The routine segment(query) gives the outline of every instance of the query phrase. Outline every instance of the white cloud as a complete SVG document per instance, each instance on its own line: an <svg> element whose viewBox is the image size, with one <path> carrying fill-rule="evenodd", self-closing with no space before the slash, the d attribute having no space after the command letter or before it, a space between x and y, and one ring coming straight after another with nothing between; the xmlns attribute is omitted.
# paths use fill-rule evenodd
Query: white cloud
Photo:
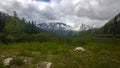
<svg viewBox="0 0 120 68"><path fill-rule="evenodd" d="M38 23L52 21L60 21L70 25L74 27L74 29L78 29L79 28L81 23L84 23L90 26L100 27L101 26L113 17L120 12L120 6L119 8L120 0L115 0L117 1L111 0L70 0L51 0L51 2L38 1L34 0L2 0L0 3L0 11L2 11L9 14L12 14L13 11L17 11L18 15L21 17L25 17L26 19L36 21Z"/></svg>

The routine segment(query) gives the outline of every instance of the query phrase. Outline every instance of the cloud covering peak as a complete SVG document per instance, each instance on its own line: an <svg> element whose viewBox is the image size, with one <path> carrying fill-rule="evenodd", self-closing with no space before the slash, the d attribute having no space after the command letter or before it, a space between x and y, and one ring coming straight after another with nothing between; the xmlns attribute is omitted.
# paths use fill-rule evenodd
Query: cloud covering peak
<svg viewBox="0 0 120 68"><path fill-rule="evenodd" d="M25 17L26 19L36 21L38 23L40 23L52 21L58 21L63 22L74 27L75 30L78 30L80 26L81 22L82 23L86 24L90 26L99 27L101 26L113 17L120 12L120 6L119 8L120 0L115 0L117 1L111 0L2 0L0 4L0 11L2 11L9 14L12 14L13 11L16 11L20 17Z"/></svg>

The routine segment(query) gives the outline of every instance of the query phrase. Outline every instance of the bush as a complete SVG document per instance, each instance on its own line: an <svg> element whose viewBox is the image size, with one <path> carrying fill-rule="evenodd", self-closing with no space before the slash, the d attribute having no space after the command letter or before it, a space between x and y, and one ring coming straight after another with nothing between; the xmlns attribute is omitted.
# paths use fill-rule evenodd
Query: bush
<svg viewBox="0 0 120 68"><path fill-rule="evenodd" d="M85 41L78 38L67 38L66 41L67 44L74 45L86 45L87 43Z"/></svg>
<svg viewBox="0 0 120 68"><path fill-rule="evenodd" d="M4 42L6 37L4 33L0 33L0 42Z"/></svg>
<svg viewBox="0 0 120 68"><path fill-rule="evenodd" d="M24 59L19 58L15 58L12 62L11 65L21 66L25 64L23 60Z"/></svg>

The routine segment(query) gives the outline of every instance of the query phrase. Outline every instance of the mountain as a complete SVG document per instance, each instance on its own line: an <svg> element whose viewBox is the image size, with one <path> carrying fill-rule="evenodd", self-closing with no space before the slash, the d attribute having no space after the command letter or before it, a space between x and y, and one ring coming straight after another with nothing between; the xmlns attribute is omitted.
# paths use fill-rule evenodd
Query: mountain
<svg viewBox="0 0 120 68"><path fill-rule="evenodd" d="M49 23L41 23L37 25L38 27L39 28L46 31L53 32L60 35L64 36L68 36L69 34L74 35L78 34L76 33L78 32L70 30L72 29L72 27L64 23L58 22L51 22Z"/></svg>
<svg viewBox="0 0 120 68"><path fill-rule="evenodd" d="M112 19L108 22L101 28L96 32L99 34L110 34L108 35L113 34L120 34L120 13L117 15Z"/></svg>
<svg viewBox="0 0 120 68"><path fill-rule="evenodd" d="M71 28L72 27L64 23L58 22L51 22L49 23L42 23L38 24L38 26L40 29L49 30L54 30L52 31L57 30L70 30Z"/></svg>

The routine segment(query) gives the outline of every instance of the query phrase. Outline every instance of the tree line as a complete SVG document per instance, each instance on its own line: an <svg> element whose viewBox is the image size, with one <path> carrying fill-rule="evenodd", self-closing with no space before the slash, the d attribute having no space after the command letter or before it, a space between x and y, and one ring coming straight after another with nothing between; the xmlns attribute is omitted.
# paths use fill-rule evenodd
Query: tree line
<svg viewBox="0 0 120 68"><path fill-rule="evenodd" d="M0 41L3 42L7 42L15 40L13 41L18 40L19 40L23 37L25 37L32 34L36 34L39 33L40 29L36 26L36 23L32 21L28 21L24 18L22 18L18 17L18 15L15 10L13 13L13 16L11 16L2 12L0 12ZM30 38L29 36L28 39Z"/></svg>
<svg viewBox="0 0 120 68"><path fill-rule="evenodd" d="M20 19L22 18L19 18L15 10L13 13L13 16L11 16L7 14L0 12L0 32L2 32L8 34L20 34L24 33L31 34L35 34L39 32L39 29L36 27L35 22L31 21L33 22L29 21L25 21L27 20L24 18Z"/></svg>

